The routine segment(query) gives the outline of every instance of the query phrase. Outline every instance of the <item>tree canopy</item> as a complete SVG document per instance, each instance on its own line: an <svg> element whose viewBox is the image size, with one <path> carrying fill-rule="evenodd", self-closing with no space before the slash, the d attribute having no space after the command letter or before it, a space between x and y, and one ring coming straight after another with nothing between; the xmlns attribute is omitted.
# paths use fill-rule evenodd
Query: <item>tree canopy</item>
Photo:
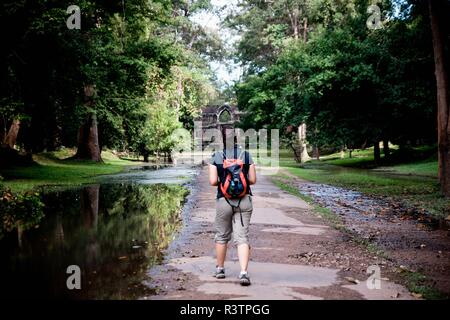
<svg viewBox="0 0 450 320"><path fill-rule="evenodd" d="M97 122L100 148L106 147L124 151L153 152L169 148L148 144L148 134L154 135L146 129L161 113L166 114L165 120L170 128L182 126L193 128L193 118L197 116L201 107L217 95L208 61L212 59L219 59L223 52L220 38L215 34L204 30L188 18L194 13L211 8L210 1L144 1L140 0L118 1L77 1L80 12L80 28L69 29L65 21L71 16L66 10L72 3L68 1L4 1L0 6L1 27L6 31L1 50L1 97L0 106L2 127L7 128L17 119L21 120L16 145L28 152L52 151L62 146L76 146L79 129L90 115L94 115ZM86 88L93 91L87 102ZM1 136L4 140L8 132L6 128Z"/></svg>
<svg viewBox="0 0 450 320"><path fill-rule="evenodd" d="M384 0L382 4L385 21L382 28L375 30L367 28L366 21L369 16L366 11L370 3L366 1L333 2L329 1L297 1L277 1L277 6L270 8L267 3L262 7L258 6L261 2L245 1L244 15L256 10L265 11L265 15L248 15L248 19L230 17L233 25L247 30L236 48L248 66L245 80L236 86L239 105L249 111L250 118L247 122L253 122L259 127L265 124L284 130L290 125L297 126L305 122L308 129L308 142L324 146L369 146L382 140L386 140L403 145L421 142L433 143L435 139L435 84L429 22L426 12L413 12L403 16L395 15L395 4ZM304 26L305 37L297 37L291 26L288 14L293 10L302 14L297 24ZM259 43L249 41L246 37L252 37L254 28L260 29L266 38ZM285 13L284 19L273 20L271 15L278 10ZM284 30L275 37L270 39L271 30ZM260 54L266 46L271 46L269 55ZM245 47L250 43L258 49ZM264 29L256 27L262 24L266 25ZM246 56L250 51L254 56ZM268 58L263 63L261 57ZM284 14L275 15L279 18Z"/></svg>

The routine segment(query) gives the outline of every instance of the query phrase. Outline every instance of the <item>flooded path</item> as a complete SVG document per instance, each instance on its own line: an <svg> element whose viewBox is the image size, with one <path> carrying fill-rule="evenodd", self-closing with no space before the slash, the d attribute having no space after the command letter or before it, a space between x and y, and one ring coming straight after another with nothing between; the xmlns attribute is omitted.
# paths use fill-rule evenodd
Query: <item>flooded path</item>
<svg viewBox="0 0 450 320"><path fill-rule="evenodd" d="M197 173L196 168L184 167L168 167L157 170L151 168L134 170L118 175L101 177L98 184L69 188L58 188L42 195L45 216L38 225L26 231L18 230L12 232L0 241L2 290L11 298L103 299L136 299L153 291L143 283L147 278L147 272L150 267L162 261L163 251L170 243L182 224L180 213L190 188L189 183ZM68 277L67 268L74 265L81 269L81 290L68 290L66 283Z"/></svg>
<svg viewBox="0 0 450 320"><path fill-rule="evenodd" d="M151 269L149 273L152 281L147 283L156 294L144 296L143 299L262 299L266 300L285 299L415 299L406 288L398 283L399 278L396 265L355 242L351 237L331 227L321 218L314 213L314 209L304 201L279 189L268 176L258 175L258 183L252 188L254 209L250 229L250 240L252 248L249 272L253 284L249 287L240 287L238 280L239 268L236 249L230 242L225 266L227 279L217 279L211 276L215 266L214 238L215 188L208 186L206 167L196 180L198 189L189 201L191 207L189 221L181 236L170 245L163 263ZM377 289L369 289L367 269L371 266L379 267L381 274L381 287Z"/></svg>
<svg viewBox="0 0 450 320"><path fill-rule="evenodd" d="M335 229L315 213L314 208L303 200L279 189L268 176L258 174L258 184L252 188L254 210L250 232L252 251L249 271L253 285L246 288L239 286L237 277L239 270L236 248L230 244L226 265L227 279L219 280L211 276L215 263L214 241L215 189L208 184L206 168L185 167L138 168L122 174L101 177L97 184L71 188L56 189L43 195L45 218L31 230L17 230L0 241L2 288L12 297L75 299L355 299L416 299L406 288L400 266L419 271L418 266L424 266L442 278L433 278L445 287L448 283L449 249L447 236L440 232L430 234L430 226L411 221L392 209L393 204L386 199L374 199L350 190L300 181L294 181L301 192L312 197L322 206L329 208L343 219L345 226L367 240L383 247L388 255L378 255L346 233ZM78 265L81 271L81 290L67 290L67 266ZM374 267L380 271L380 288L371 288L368 270Z"/></svg>

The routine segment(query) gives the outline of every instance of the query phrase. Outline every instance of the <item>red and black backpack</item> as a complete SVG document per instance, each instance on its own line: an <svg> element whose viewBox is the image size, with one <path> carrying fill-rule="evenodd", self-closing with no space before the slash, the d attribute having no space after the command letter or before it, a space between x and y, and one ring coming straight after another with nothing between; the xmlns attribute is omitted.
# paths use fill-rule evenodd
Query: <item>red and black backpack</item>
<svg viewBox="0 0 450 320"><path fill-rule="evenodd" d="M225 199L229 205L233 208L233 213L238 207L240 214L241 225L244 226L240 204L242 199L248 192L248 184L245 176L243 170L244 166L244 162L242 158L245 154L244 150L241 152L238 158L226 158L225 151L222 153L223 157L223 176L220 182L219 186ZM239 199L237 205L233 205L228 199Z"/></svg>
<svg viewBox="0 0 450 320"><path fill-rule="evenodd" d="M224 151L223 154L223 167L224 175L220 183L220 188L223 194L226 199L237 199L241 198L247 194L248 186L246 178L243 171L244 166L244 162L241 157L246 153L242 151L237 159L233 158L227 158Z"/></svg>

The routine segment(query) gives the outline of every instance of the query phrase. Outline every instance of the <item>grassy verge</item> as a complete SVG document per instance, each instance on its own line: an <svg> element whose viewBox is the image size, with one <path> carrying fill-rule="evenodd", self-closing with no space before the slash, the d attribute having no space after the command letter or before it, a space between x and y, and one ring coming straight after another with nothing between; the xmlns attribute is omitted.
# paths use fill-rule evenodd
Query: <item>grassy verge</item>
<svg viewBox="0 0 450 320"><path fill-rule="evenodd" d="M103 163L98 163L90 161L64 160L74 154L72 150L64 150L62 151L37 154L32 157L37 164L26 167L14 167L6 169L0 171L1 176L5 179L1 183L14 192L21 192L34 189L39 186L48 185L75 185L85 183L94 182L96 176L110 174L114 174L123 171L125 167L132 165L137 165L136 161L123 160L117 157L110 152L102 152Z"/></svg>
<svg viewBox="0 0 450 320"><path fill-rule="evenodd" d="M394 165L375 167L370 150L354 151L352 158L341 159L338 154L331 155L319 160L312 160L304 164L290 163L286 160L280 160L281 165L290 173L299 178L315 182L334 185L356 190L369 195L390 197L408 208L420 211L429 212L436 218L444 218L449 215L450 203L440 192L437 176L437 161L434 157L407 163L398 163ZM285 152L280 155L286 156Z"/></svg>
<svg viewBox="0 0 450 320"><path fill-rule="evenodd" d="M438 290L432 287L431 285L427 284L428 280L426 276L419 272L405 271L402 274L406 282L406 285L409 291L421 296L425 299L430 300L438 300L449 299L449 297L442 293Z"/></svg>
<svg viewBox="0 0 450 320"><path fill-rule="evenodd" d="M428 159L423 161L418 161L414 163L401 164L390 167L381 167L375 170L382 172L384 171L387 172L401 174L418 176L431 177L437 178L438 164L437 160L433 159Z"/></svg>

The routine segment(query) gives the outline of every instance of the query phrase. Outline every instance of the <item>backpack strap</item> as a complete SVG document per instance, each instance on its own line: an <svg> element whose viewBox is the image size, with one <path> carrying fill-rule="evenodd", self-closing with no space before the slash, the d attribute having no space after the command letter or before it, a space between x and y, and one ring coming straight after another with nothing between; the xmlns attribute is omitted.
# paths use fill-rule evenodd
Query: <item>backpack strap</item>
<svg viewBox="0 0 450 320"><path fill-rule="evenodd" d="M239 159L244 161L244 165L245 164L245 160L244 159L246 151L245 150L241 150L240 154L238 158Z"/></svg>
<svg viewBox="0 0 450 320"><path fill-rule="evenodd" d="M241 149L238 157L237 158L237 159L244 160L244 158L243 158L245 155L245 150ZM222 151L223 160L227 159L226 155L226 151L225 149L223 150ZM234 154L234 149L235 149L237 148L233 148L233 156Z"/></svg>
<svg viewBox="0 0 450 320"><path fill-rule="evenodd" d="M242 214L242 209L241 211L240 205L242 198L239 198L239 200L237 206L233 206L230 202L226 197L224 197L226 201L232 208L233 214L235 213L235 209L238 208L240 213L240 218L242 227L244 227L243 219Z"/></svg>

